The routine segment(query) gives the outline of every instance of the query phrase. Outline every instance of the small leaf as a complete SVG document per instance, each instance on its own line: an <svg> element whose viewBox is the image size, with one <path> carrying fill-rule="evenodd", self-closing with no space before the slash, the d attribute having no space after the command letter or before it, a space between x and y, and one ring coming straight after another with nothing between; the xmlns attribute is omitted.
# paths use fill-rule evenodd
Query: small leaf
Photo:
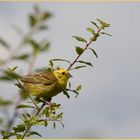
<svg viewBox="0 0 140 140"><path fill-rule="evenodd" d="M52 68L54 65L51 59L49 62L49 64Z"/></svg>
<svg viewBox="0 0 140 140"><path fill-rule="evenodd" d="M72 37L81 42L88 42L83 38L78 36L74 36Z"/></svg>
<svg viewBox="0 0 140 140"><path fill-rule="evenodd" d="M83 53L84 49L80 47L76 46L76 51L78 55L81 55Z"/></svg>
<svg viewBox="0 0 140 140"><path fill-rule="evenodd" d="M71 88L71 83L69 81L68 84L69 88Z"/></svg>
<svg viewBox="0 0 140 140"><path fill-rule="evenodd" d="M30 55L28 54L21 54L21 55L14 57L14 59L19 60L28 60L28 59Z"/></svg>
<svg viewBox="0 0 140 140"><path fill-rule="evenodd" d="M47 127L48 126L48 122L44 120L44 126Z"/></svg>
<svg viewBox="0 0 140 140"><path fill-rule="evenodd" d="M96 26L97 29L99 29L99 27L95 22L91 21L92 24Z"/></svg>
<svg viewBox="0 0 140 140"><path fill-rule="evenodd" d="M13 130L16 132L24 132L25 130L25 126L23 125L18 125L17 127L13 127Z"/></svg>
<svg viewBox="0 0 140 140"><path fill-rule="evenodd" d="M22 135L18 134L16 134L16 138L19 139L23 138L22 137Z"/></svg>
<svg viewBox="0 0 140 140"><path fill-rule="evenodd" d="M100 34L106 34L104 35L113 36L111 34L103 32L100 32Z"/></svg>
<svg viewBox="0 0 140 140"><path fill-rule="evenodd" d="M37 22L35 16L33 15L29 15L29 21L30 27L31 27L35 26Z"/></svg>
<svg viewBox="0 0 140 140"><path fill-rule="evenodd" d="M7 131L1 130L1 134L3 137L3 139L8 139L9 137L9 133Z"/></svg>
<svg viewBox="0 0 140 140"><path fill-rule="evenodd" d="M85 64L93 67L93 65L89 62L81 61L77 61L77 62Z"/></svg>
<svg viewBox="0 0 140 140"><path fill-rule="evenodd" d="M12 105L12 102L9 100L4 100L4 99L0 97L0 106L7 106Z"/></svg>
<svg viewBox="0 0 140 140"><path fill-rule="evenodd" d="M96 57L97 59L98 57L98 56L94 49L90 48L89 48L93 53Z"/></svg>
<svg viewBox="0 0 140 140"><path fill-rule="evenodd" d="M56 129L56 124L57 123L53 122L53 128Z"/></svg>
<svg viewBox="0 0 140 140"><path fill-rule="evenodd" d="M81 66L77 66L73 68L69 69L71 70L78 69L86 67L87 66L83 65Z"/></svg>
<svg viewBox="0 0 140 140"><path fill-rule="evenodd" d="M16 67L12 68L12 71L15 71L18 67L19 66L14 66Z"/></svg>
<svg viewBox="0 0 140 140"><path fill-rule="evenodd" d="M0 38L0 44L4 47L9 50L10 48L10 46L4 39Z"/></svg>
<svg viewBox="0 0 140 140"><path fill-rule="evenodd" d="M57 58L59 59L55 59L49 60L53 62L54 61L60 61L69 62L67 63L71 64L70 61L63 59L61 59Z"/></svg>
<svg viewBox="0 0 140 140"><path fill-rule="evenodd" d="M0 80L9 81L11 81L14 80L6 76L0 76Z"/></svg>
<svg viewBox="0 0 140 140"><path fill-rule="evenodd" d="M63 128L64 130L64 124L60 121L59 121Z"/></svg>
<svg viewBox="0 0 140 140"><path fill-rule="evenodd" d="M12 71L8 70L4 71L4 74L11 79L18 79L22 77L18 74Z"/></svg>
<svg viewBox="0 0 140 140"><path fill-rule="evenodd" d="M48 27L45 25L41 25L39 28L39 30L46 30Z"/></svg>
<svg viewBox="0 0 140 140"><path fill-rule="evenodd" d="M52 16L52 14L47 11L46 11L42 14L41 19L42 20L46 20Z"/></svg>
<svg viewBox="0 0 140 140"><path fill-rule="evenodd" d="M22 105L18 105L16 108L16 109L25 108L36 108L34 107L29 105L25 105L21 104Z"/></svg>
<svg viewBox="0 0 140 140"><path fill-rule="evenodd" d="M36 40L32 39L29 39L25 41L30 44L32 46L33 50L33 56L35 56L39 53L40 49L40 45L39 44Z"/></svg>
<svg viewBox="0 0 140 140"><path fill-rule="evenodd" d="M97 18L96 20L102 25L103 23L103 21Z"/></svg>
<svg viewBox="0 0 140 140"><path fill-rule="evenodd" d="M79 84L76 88L76 91L79 92L82 88L81 84L80 86Z"/></svg>
<svg viewBox="0 0 140 140"><path fill-rule="evenodd" d="M63 94L67 96L68 100L70 97L67 91L65 90L64 89Z"/></svg>
<svg viewBox="0 0 140 140"><path fill-rule="evenodd" d="M95 30L91 29L93 28L88 27L87 30L89 32L93 34L94 36L95 34Z"/></svg>
<svg viewBox="0 0 140 140"><path fill-rule="evenodd" d="M37 133L39 132L33 131L29 131L31 132L28 132L27 136L36 135L40 137L42 137L41 134Z"/></svg>

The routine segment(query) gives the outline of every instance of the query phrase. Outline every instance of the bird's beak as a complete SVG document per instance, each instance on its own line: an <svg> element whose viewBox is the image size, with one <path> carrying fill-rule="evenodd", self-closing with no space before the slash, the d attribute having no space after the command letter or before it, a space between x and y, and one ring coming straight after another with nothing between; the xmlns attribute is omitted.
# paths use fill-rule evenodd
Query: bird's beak
<svg viewBox="0 0 140 140"><path fill-rule="evenodd" d="M69 72L67 76L69 77L67 78L72 78L73 77Z"/></svg>

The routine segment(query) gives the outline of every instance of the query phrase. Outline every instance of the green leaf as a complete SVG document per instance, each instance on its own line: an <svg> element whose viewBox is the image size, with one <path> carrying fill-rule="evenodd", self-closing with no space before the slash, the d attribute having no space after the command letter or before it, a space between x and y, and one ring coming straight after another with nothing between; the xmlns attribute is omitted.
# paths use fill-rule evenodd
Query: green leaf
<svg viewBox="0 0 140 140"><path fill-rule="evenodd" d="M50 43L45 39L44 39L39 43L40 49L40 51L43 52L48 51L49 47L50 47Z"/></svg>
<svg viewBox="0 0 140 140"><path fill-rule="evenodd" d="M78 36L74 36L72 37L81 42L88 42L83 38Z"/></svg>
<svg viewBox="0 0 140 140"><path fill-rule="evenodd" d="M79 92L82 88L81 84L80 86L79 84L76 88L76 91Z"/></svg>
<svg viewBox="0 0 140 140"><path fill-rule="evenodd" d="M1 130L1 134L3 137L3 139L8 139L9 137L9 133L7 131Z"/></svg>
<svg viewBox="0 0 140 140"><path fill-rule="evenodd" d="M53 128L56 129L56 124L57 123L53 122Z"/></svg>
<svg viewBox="0 0 140 140"><path fill-rule="evenodd" d="M0 80L5 81L11 81L14 80L6 76L0 76Z"/></svg>
<svg viewBox="0 0 140 140"><path fill-rule="evenodd" d="M69 88L71 88L71 83L69 81L68 84Z"/></svg>
<svg viewBox="0 0 140 140"><path fill-rule="evenodd" d="M69 69L71 70L78 69L86 67L87 66L83 65L81 66L77 66L73 68Z"/></svg>
<svg viewBox="0 0 140 140"><path fill-rule="evenodd" d="M13 130L16 132L24 132L25 130L25 126L23 125L17 125L17 127L13 127Z"/></svg>
<svg viewBox="0 0 140 140"><path fill-rule="evenodd" d="M49 62L49 64L52 68L54 65L51 59Z"/></svg>
<svg viewBox="0 0 140 140"><path fill-rule="evenodd" d="M17 66L16 66L11 69L13 71L14 71L19 67Z"/></svg>
<svg viewBox="0 0 140 140"><path fill-rule="evenodd" d="M102 25L103 25L103 21L97 18L96 20Z"/></svg>
<svg viewBox="0 0 140 140"><path fill-rule="evenodd" d="M79 92L75 90L70 89L66 89L66 91L69 91L75 93L77 95L75 96L76 98L79 94Z"/></svg>
<svg viewBox="0 0 140 140"><path fill-rule="evenodd" d="M8 50L10 49L10 46L4 39L0 38L0 44Z"/></svg>
<svg viewBox="0 0 140 140"><path fill-rule="evenodd" d="M20 75L14 72L13 71L13 70L9 68L9 69L4 71L3 73L4 74L0 76L0 80L2 80L11 81L16 79L20 79L22 77ZM13 67L13 69L14 69L14 68Z"/></svg>
<svg viewBox="0 0 140 140"><path fill-rule="evenodd" d="M83 53L84 49L80 47L76 46L76 51L78 55L81 55Z"/></svg>
<svg viewBox="0 0 140 140"><path fill-rule="evenodd" d="M12 71L8 70L4 71L5 76L9 77L11 79L20 79L22 77L20 75Z"/></svg>
<svg viewBox="0 0 140 140"><path fill-rule="evenodd" d="M14 57L14 59L19 60L28 60L28 59L30 55L28 54L21 54L21 55Z"/></svg>
<svg viewBox="0 0 140 140"><path fill-rule="evenodd" d="M47 11L45 11L41 16L41 20L46 20L52 16L52 14Z"/></svg>
<svg viewBox="0 0 140 140"><path fill-rule="evenodd" d="M0 98L0 106L7 106L12 105L12 101L8 100L4 100L1 96Z"/></svg>
<svg viewBox="0 0 140 140"><path fill-rule="evenodd" d="M59 121L63 128L64 130L64 124L60 121Z"/></svg>
<svg viewBox="0 0 140 140"><path fill-rule="evenodd" d="M63 94L67 96L68 100L70 97L67 91L65 90L64 89Z"/></svg>
<svg viewBox="0 0 140 140"><path fill-rule="evenodd" d="M32 46L33 50L33 55L36 56L40 50L40 46L39 46L38 42L33 39L28 39L26 42L30 44Z"/></svg>
<svg viewBox="0 0 140 140"><path fill-rule="evenodd" d="M113 36L111 34L104 32L100 32L100 34L104 34L109 36Z"/></svg>
<svg viewBox="0 0 140 140"><path fill-rule="evenodd" d="M89 48L93 53L96 57L97 59L98 57L98 56L94 49L90 48Z"/></svg>
<svg viewBox="0 0 140 140"><path fill-rule="evenodd" d="M85 64L90 66L93 67L93 65L89 62L81 61L77 61L77 62Z"/></svg>
<svg viewBox="0 0 140 140"><path fill-rule="evenodd" d="M95 30L91 29L93 28L88 27L87 30L89 32L93 34L94 36L95 34Z"/></svg>
<svg viewBox="0 0 140 140"><path fill-rule="evenodd" d="M46 30L48 27L46 25L42 25L37 29L42 30Z"/></svg>
<svg viewBox="0 0 140 140"><path fill-rule="evenodd" d="M20 104L22 105L18 105L16 108L16 109L25 108L36 108L34 106L26 105Z"/></svg>
<svg viewBox="0 0 140 140"><path fill-rule="evenodd" d="M35 49L39 49L39 45L34 39L30 39L26 41L28 42L26 43L30 43L28 44L33 45L31 46Z"/></svg>
<svg viewBox="0 0 140 140"><path fill-rule="evenodd" d="M92 24L96 26L97 29L99 29L99 27L95 22L91 21Z"/></svg>
<svg viewBox="0 0 140 140"><path fill-rule="evenodd" d="M37 133L39 132L33 131L31 131L27 133L27 135L28 137L32 135L36 135L40 137L42 137L41 134Z"/></svg>
<svg viewBox="0 0 140 140"><path fill-rule="evenodd" d="M48 122L44 120L44 126L47 127L48 126Z"/></svg>
<svg viewBox="0 0 140 140"><path fill-rule="evenodd" d="M63 59L58 59L60 58L56 59L52 59L50 60L51 62L56 61L60 61L69 62L67 63L71 64L70 61Z"/></svg>
<svg viewBox="0 0 140 140"><path fill-rule="evenodd" d="M16 134L16 138L19 139L23 138L22 137L22 135L20 134Z"/></svg>
<svg viewBox="0 0 140 140"><path fill-rule="evenodd" d="M36 17L33 15L29 15L29 21L30 27L32 27L36 25L37 21L36 22Z"/></svg>

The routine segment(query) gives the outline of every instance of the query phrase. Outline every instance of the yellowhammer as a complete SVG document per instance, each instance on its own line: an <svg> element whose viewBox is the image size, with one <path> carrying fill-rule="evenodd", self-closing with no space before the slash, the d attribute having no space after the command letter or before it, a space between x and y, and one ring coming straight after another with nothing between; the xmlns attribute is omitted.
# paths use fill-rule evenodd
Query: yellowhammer
<svg viewBox="0 0 140 140"><path fill-rule="evenodd" d="M24 83L23 86L28 92L35 96L39 97L43 97L47 100L49 100L54 96L55 96L66 88L68 79L73 76L66 70L61 68L50 72L43 72L41 73L28 75L21 78L21 81Z"/></svg>

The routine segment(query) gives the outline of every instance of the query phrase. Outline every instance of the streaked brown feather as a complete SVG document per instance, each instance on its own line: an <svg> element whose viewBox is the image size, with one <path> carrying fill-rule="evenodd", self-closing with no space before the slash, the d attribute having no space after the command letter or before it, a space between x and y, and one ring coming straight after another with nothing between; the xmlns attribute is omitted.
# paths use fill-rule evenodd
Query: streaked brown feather
<svg viewBox="0 0 140 140"><path fill-rule="evenodd" d="M27 83L37 84L50 85L56 82L57 82L57 80L53 73L54 72L41 72L43 73L29 75L25 76L24 75L21 79L22 82Z"/></svg>

